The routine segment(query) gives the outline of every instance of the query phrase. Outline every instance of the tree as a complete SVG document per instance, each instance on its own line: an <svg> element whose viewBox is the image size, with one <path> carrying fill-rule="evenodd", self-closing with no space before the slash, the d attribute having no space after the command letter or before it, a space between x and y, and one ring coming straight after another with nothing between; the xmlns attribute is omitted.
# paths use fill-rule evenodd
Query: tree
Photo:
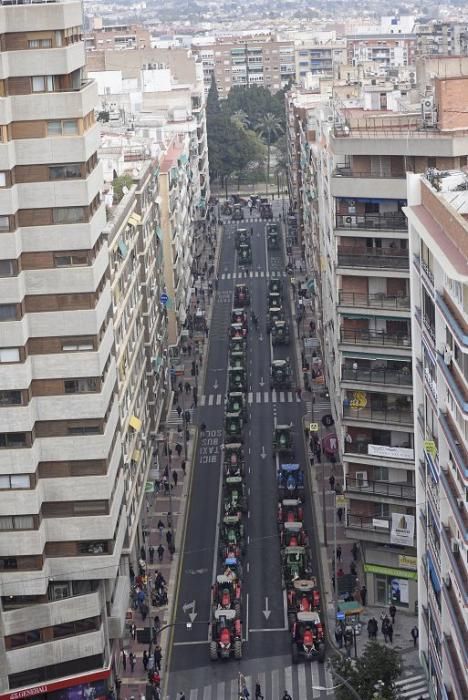
<svg viewBox="0 0 468 700"><path fill-rule="evenodd" d="M267 151L266 189L266 193L268 194L270 171L270 161L272 137L277 136L281 133L282 127L278 118L274 114L267 112L258 123L257 128L258 133L264 138L266 139Z"/></svg>
<svg viewBox="0 0 468 700"><path fill-rule="evenodd" d="M332 659L332 672L336 671L336 685L340 684L340 676L355 690L361 700L372 700L377 697L381 700L396 700L397 694L393 684L398 678L401 672L399 655L395 650L374 642L369 642L366 646L364 651L357 660L346 659L341 656ZM355 700L355 695L343 684L335 689L335 697L339 700Z"/></svg>
<svg viewBox="0 0 468 700"><path fill-rule="evenodd" d="M132 187L133 181L131 175L127 174L123 174L115 178L112 183L114 196L114 203L120 202L126 192Z"/></svg>
<svg viewBox="0 0 468 700"><path fill-rule="evenodd" d="M232 114L231 117L231 121L242 127L247 128L249 125L249 119L247 113L243 110L238 110Z"/></svg>
<svg viewBox="0 0 468 700"><path fill-rule="evenodd" d="M273 95L267 88L261 86L233 86L229 92L227 99L222 102L222 109L231 116L239 112L243 112L247 115L248 123L251 129L256 130L258 125L264 114L271 113L277 117L284 131L286 124L286 118L284 96L283 89ZM275 137L272 135L272 143Z"/></svg>
<svg viewBox="0 0 468 700"><path fill-rule="evenodd" d="M219 102L219 98L215 76L214 71L212 74L211 83L207 97L206 108L207 122L209 117L217 115L221 113L221 108Z"/></svg>

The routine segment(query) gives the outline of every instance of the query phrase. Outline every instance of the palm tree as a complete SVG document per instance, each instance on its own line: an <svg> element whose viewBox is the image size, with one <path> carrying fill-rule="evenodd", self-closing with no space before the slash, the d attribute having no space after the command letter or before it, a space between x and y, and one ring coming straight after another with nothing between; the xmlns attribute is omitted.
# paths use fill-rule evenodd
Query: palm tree
<svg viewBox="0 0 468 700"><path fill-rule="evenodd" d="M261 117L257 125L256 129L261 136L266 139L267 149L267 167L266 190L266 194L268 195L269 180L270 174L270 161L271 141L272 137L277 136L283 131L282 126L279 119L275 114L268 112Z"/></svg>
<svg viewBox="0 0 468 700"><path fill-rule="evenodd" d="M239 126L246 129L249 125L249 119L247 114L244 110L240 109L236 111L231 115L231 121Z"/></svg>

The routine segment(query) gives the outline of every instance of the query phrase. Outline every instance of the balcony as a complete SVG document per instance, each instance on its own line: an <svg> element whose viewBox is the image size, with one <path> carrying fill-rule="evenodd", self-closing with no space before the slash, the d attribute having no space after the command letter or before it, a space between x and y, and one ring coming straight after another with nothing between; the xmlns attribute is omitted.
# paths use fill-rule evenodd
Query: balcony
<svg viewBox="0 0 468 700"><path fill-rule="evenodd" d="M371 173L368 171L356 171L349 167L340 166L335 169L332 176L331 187L332 195L336 197L352 197L356 198L368 196L378 199L382 198L403 199L407 199L405 174L394 176L389 174Z"/></svg>
<svg viewBox="0 0 468 700"><path fill-rule="evenodd" d="M463 413L468 414L468 393L463 378L456 369L452 361L449 366L445 363L443 358L438 352L437 357L437 363L443 374L458 404L460 409Z"/></svg>
<svg viewBox="0 0 468 700"><path fill-rule="evenodd" d="M450 328L461 345L468 347L468 324L460 312L455 306L448 294L444 291L443 295L437 294L436 297L436 302Z"/></svg>
<svg viewBox="0 0 468 700"><path fill-rule="evenodd" d="M340 333L341 343L353 345L365 345L377 347L404 348L411 351L411 338L410 334L402 334L388 333L384 331L359 329L341 329Z"/></svg>
<svg viewBox="0 0 468 700"><path fill-rule="evenodd" d="M466 604L467 601L468 579L467 572L462 558L459 551L455 552L453 550L453 545L457 542L450 529L447 525L442 524L441 533L441 539L449 559L451 568L454 574L458 588Z"/></svg>
<svg viewBox="0 0 468 700"><path fill-rule="evenodd" d="M397 406L390 407L376 408L369 406L361 408L354 408L351 406L343 406L343 418L349 420L361 422L371 422L412 426L413 424L413 411L404 409Z"/></svg>
<svg viewBox="0 0 468 700"><path fill-rule="evenodd" d="M444 634L444 650L450 671L450 682L454 684L456 689L456 698L468 698L468 685L466 679L466 673L464 672L459 660L452 637L449 635Z"/></svg>
<svg viewBox="0 0 468 700"><path fill-rule="evenodd" d="M404 386L408 387L412 386L412 375L411 371L400 371L385 369L362 369L342 368L342 381L356 382L369 384L386 385Z"/></svg>
<svg viewBox="0 0 468 700"><path fill-rule="evenodd" d="M403 295L389 295L384 293L368 294L339 290L339 303L341 306L390 310L395 311L410 311L410 297Z"/></svg>
<svg viewBox="0 0 468 700"><path fill-rule="evenodd" d="M431 319L423 312L422 318L423 326L425 330L428 334L433 343L435 343L435 328L434 321Z"/></svg>
<svg viewBox="0 0 468 700"><path fill-rule="evenodd" d="M416 487L403 483L399 483L380 481L365 481L347 477L346 480L346 492L375 496L384 496L388 498L406 500L414 502L416 495Z"/></svg>
<svg viewBox="0 0 468 700"><path fill-rule="evenodd" d="M407 231L407 221L405 216L400 212L390 212L386 213L370 213L361 215L349 214L336 214L336 228L362 230L362 229L381 230L390 230Z"/></svg>
<svg viewBox="0 0 468 700"><path fill-rule="evenodd" d="M468 469L468 452L463 442L460 438L457 430L450 415L448 413L440 412L439 417L440 422L449 445L450 450L462 471L466 472Z"/></svg>
<svg viewBox="0 0 468 700"><path fill-rule="evenodd" d="M396 248L384 247L386 248L373 248L362 246L338 246L338 266L355 268L384 269L388 269L409 270L409 260L408 251Z"/></svg>
<svg viewBox="0 0 468 700"><path fill-rule="evenodd" d="M385 544L390 543L390 535L392 522L392 518L387 516L373 515L362 515L349 512L347 514L346 529L352 531L347 535L368 541Z"/></svg>
<svg viewBox="0 0 468 700"><path fill-rule="evenodd" d="M443 586L443 597L449 611L452 625L458 639L461 652L464 658L464 664L466 669L468 666L468 630L464 621L464 616L452 586Z"/></svg>
<svg viewBox="0 0 468 700"><path fill-rule="evenodd" d="M465 498L459 494L459 493L450 470L445 471L441 470L440 477L441 482L450 502L453 514L461 531L465 534L465 539L468 535L468 512L465 505Z"/></svg>
<svg viewBox="0 0 468 700"><path fill-rule="evenodd" d="M366 463L375 463L376 458L384 462L378 462L385 466L386 461L391 469L392 468L400 461L407 463L413 464L414 460L414 449L410 447L410 434L408 433L408 441L403 445L390 445L380 444L376 443L377 437L371 438L360 437L359 432L354 437L351 443L345 442L345 454L347 458L357 461L360 457L366 457ZM349 431L355 433L360 429L353 427Z"/></svg>

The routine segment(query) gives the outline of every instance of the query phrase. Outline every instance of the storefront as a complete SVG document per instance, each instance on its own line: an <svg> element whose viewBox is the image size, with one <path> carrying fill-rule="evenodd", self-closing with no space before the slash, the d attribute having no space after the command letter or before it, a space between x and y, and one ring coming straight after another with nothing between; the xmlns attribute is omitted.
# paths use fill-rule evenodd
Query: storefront
<svg viewBox="0 0 468 700"><path fill-rule="evenodd" d="M368 588L373 593L371 602L377 605L387 606L393 603L395 606L408 609L410 612L414 612L416 608L417 596L417 571L402 567L394 568L377 564L365 563L364 570L367 576ZM416 568L416 558L403 555L399 555L399 559Z"/></svg>
<svg viewBox="0 0 468 700"><path fill-rule="evenodd" d="M25 687L5 693L0 694L0 700L21 700L34 697L37 700L107 700L109 696L109 680L111 673L111 669L107 669L65 678L57 681L47 682L37 685L29 687Z"/></svg>

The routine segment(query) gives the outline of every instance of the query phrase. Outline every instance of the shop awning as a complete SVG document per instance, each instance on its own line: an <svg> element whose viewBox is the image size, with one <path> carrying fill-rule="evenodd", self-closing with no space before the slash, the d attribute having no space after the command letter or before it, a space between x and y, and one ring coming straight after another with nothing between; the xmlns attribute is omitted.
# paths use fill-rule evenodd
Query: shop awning
<svg viewBox="0 0 468 700"><path fill-rule="evenodd" d="M129 421L129 425L138 433L141 429L142 425L142 421L137 417L133 415L132 414Z"/></svg>
<svg viewBox="0 0 468 700"><path fill-rule="evenodd" d="M128 248L126 244L123 240L120 240L118 244L118 248L121 255L124 259L127 255L128 253Z"/></svg>
<svg viewBox="0 0 468 700"><path fill-rule="evenodd" d="M402 578L414 580L418 580L417 571L411 571L404 569L387 567L379 565L364 563L364 569L365 573L369 573L380 574L390 576L397 578Z"/></svg>
<svg viewBox="0 0 468 700"><path fill-rule="evenodd" d="M429 551L427 549L427 558L429 573L431 580L432 585L436 593L440 593L441 589L441 584L433 562L432 557Z"/></svg>

